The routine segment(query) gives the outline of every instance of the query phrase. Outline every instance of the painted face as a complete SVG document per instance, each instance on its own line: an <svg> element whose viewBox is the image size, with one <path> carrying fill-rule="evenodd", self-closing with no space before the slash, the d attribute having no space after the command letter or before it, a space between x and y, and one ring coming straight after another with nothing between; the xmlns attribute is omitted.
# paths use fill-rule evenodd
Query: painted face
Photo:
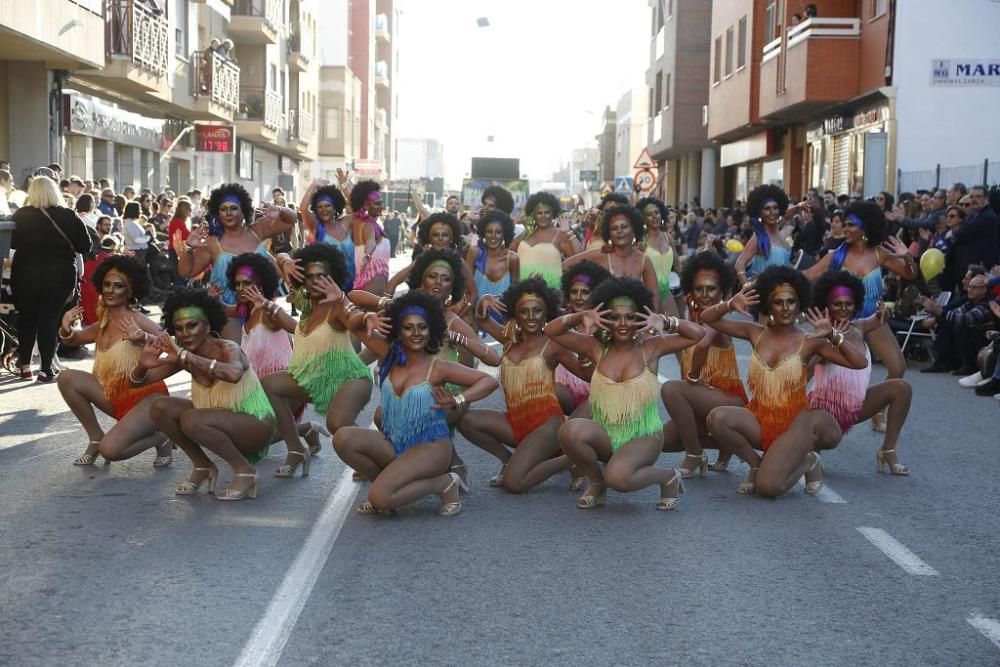
<svg viewBox="0 0 1000 667"><path fill-rule="evenodd" d="M419 352L426 348L429 338L430 331L429 326L425 319L418 314L410 314L405 316L400 324L399 333L399 338L404 348L408 352Z"/></svg>
<svg viewBox="0 0 1000 667"><path fill-rule="evenodd" d="M485 212L497 208L496 198L492 196L488 196L482 200L482 210Z"/></svg>
<svg viewBox="0 0 1000 667"><path fill-rule="evenodd" d="M210 333L210 327L207 321L196 318L179 319L174 322L175 338L178 344L183 348L189 350L195 350L203 343L205 339Z"/></svg>
<svg viewBox="0 0 1000 667"><path fill-rule="evenodd" d="M238 302L243 303L248 303L249 301L246 292L248 287L255 285L253 279L248 276L241 275L237 275L234 280L235 291L237 296Z"/></svg>
<svg viewBox="0 0 1000 667"><path fill-rule="evenodd" d="M715 270L701 270L696 272L692 286L692 290L687 297L697 306L700 311L719 303L722 299L722 290L720 277Z"/></svg>
<svg viewBox="0 0 1000 667"><path fill-rule="evenodd" d="M329 277L329 273L325 265L319 262L315 262L310 264L305 268L303 278L303 284L311 297L322 297L325 293L316 286L316 281L323 276Z"/></svg>
<svg viewBox="0 0 1000 667"><path fill-rule="evenodd" d="M780 208L776 202L769 202L761 207L760 218L763 223L767 225L775 225L777 222L780 215Z"/></svg>
<svg viewBox="0 0 1000 667"><path fill-rule="evenodd" d="M827 306L830 315L833 320L849 320L853 318L855 311L855 301L852 295L835 295L828 299Z"/></svg>
<svg viewBox="0 0 1000 667"><path fill-rule="evenodd" d="M863 242L864 230L849 219L844 221L844 227L845 237L848 243L852 244L860 242Z"/></svg>
<svg viewBox="0 0 1000 667"><path fill-rule="evenodd" d="M484 230L483 238L488 249L495 250L501 248L504 243L503 226L499 223L492 222L488 224Z"/></svg>
<svg viewBox="0 0 1000 667"><path fill-rule="evenodd" d="M659 229L662 223L662 217L659 208L652 204L648 204L643 210L645 221L648 228L653 229Z"/></svg>
<svg viewBox="0 0 1000 667"><path fill-rule="evenodd" d="M332 204L324 198L323 200L318 201L315 207L315 211L320 220L324 222L328 222L332 220L334 216L334 208Z"/></svg>
<svg viewBox="0 0 1000 667"><path fill-rule="evenodd" d="M438 249L447 249L452 247L454 240L451 226L445 223L434 223L430 229L428 235L431 247Z"/></svg>
<svg viewBox="0 0 1000 667"><path fill-rule="evenodd" d="M367 201L366 206L368 213L373 219L377 218L381 215L384 208L384 204L380 196L377 198L371 198Z"/></svg>
<svg viewBox="0 0 1000 667"><path fill-rule="evenodd" d="M126 305L129 299L129 289L127 281L121 274L112 270L107 272L102 282L102 286L101 293L105 303L108 307Z"/></svg>
<svg viewBox="0 0 1000 667"><path fill-rule="evenodd" d="M586 309L588 299L592 291L590 286L583 282L573 282L570 288L569 295L569 301L574 311L581 311Z"/></svg>
<svg viewBox="0 0 1000 667"><path fill-rule="evenodd" d="M225 229L239 228L243 223L243 212L241 206L235 202L225 201L219 207L219 219Z"/></svg>
<svg viewBox="0 0 1000 667"><path fill-rule="evenodd" d="M454 197L450 197L446 202L446 211L456 216L460 208L460 203L458 199ZM495 200L493 200L494 204L495 206Z"/></svg>
<svg viewBox="0 0 1000 667"><path fill-rule="evenodd" d="M549 227L551 225L553 218L553 211L548 207L539 203L535 208L533 212L533 215L537 228L542 229Z"/></svg>
<svg viewBox="0 0 1000 667"><path fill-rule="evenodd" d="M536 334L540 332L545 323L546 309L544 301L537 296L528 294L521 297L517 302L515 310L515 317L517 322L524 331L530 334Z"/></svg>
<svg viewBox="0 0 1000 667"><path fill-rule="evenodd" d="M635 239L635 235L630 221L625 215L617 215L608 222L609 236L612 244L619 247L632 245Z"/></svg>
<svg viewBox="0 0 1000 667"><path fill-rule="evenodd" d="M773 317L775 324L786 326L794 324L799 312L799 304L797 296L793 289L787 286L780 286L773 290L768 299L769 314Z"/></svg>
<svg viewBox="0 0 1000 667"><path fill-rule="evenodd" d="M639 315L635 309L629 305L619 304L612 307L611 312L607 317L610 322L612 337L616 342L628 342L632 340L635 333L639 328L640 319Z"/></svg>
<svg viewBox="0 0 1000 667"><path fill-rule="evenodd" d="M424 292L437 298L443 302L452 292L453 277L449 267L441 265L436 265L428 269L423 276L421 288Z"/></svg>

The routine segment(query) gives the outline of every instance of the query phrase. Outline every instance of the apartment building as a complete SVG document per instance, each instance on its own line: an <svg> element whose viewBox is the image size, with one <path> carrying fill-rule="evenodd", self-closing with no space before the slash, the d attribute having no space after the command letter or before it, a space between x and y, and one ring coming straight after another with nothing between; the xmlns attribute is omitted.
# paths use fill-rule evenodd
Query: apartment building
<svg viewBox="0 0 1000 667"><path fill-rule="evenodd" d="M638 86L625 93L617 102L615 117L616 127L614 169L614 177L633 177L634 167L646 144L646 136L648 101L648 93L645 86Z"/></svg>

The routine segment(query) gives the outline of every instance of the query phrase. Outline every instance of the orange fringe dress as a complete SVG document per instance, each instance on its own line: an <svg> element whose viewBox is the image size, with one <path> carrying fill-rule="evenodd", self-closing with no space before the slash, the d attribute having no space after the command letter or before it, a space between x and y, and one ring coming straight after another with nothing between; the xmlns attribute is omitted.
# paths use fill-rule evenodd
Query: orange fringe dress
<svg viewBox="0 0 1000 667"><path fill-rule="evenodd" d="M700 372L700 378L706 385L719 390L728 395L741 399L745 404L748 400L747 395L742 381L739 376L739 370L736 357L735 347L731 344L728 348L709 347L707 356ZM687 378L691 372L693 355L696 347L688 347L683 350L681 364L682 378Z"/></svg>
<svg viewBox="0 0 1000 667"><path fill-rule="evenodd" d="M801 345L796 353L782 360L774 367L768 366L756 352L763 334L762 333L754 347L749 367L748 381L751 397L747 407L757 420L761 433L761 449L765 452L775 440L784 432L799 413L810 408L807 396L808 371L801 359Z"/></svg>
<svg viewBox="0 0 1000 667"><path fill-rule="evenodd" d="M139 387L133 387L128 378L130 373L136 368L142 347L122 338L105 351L96 346L95 359L92 371L110 404L115 418L120 420L137 404L147 396L153 394L168 395L167 387L163 381Z"/></svg>
<svg viewBox="0 0 1000 667"><path fill-rule="evenodd" d="M554 416L564 417L561 407L555 393L555 371L549 368L543 355L549 343L547 340L541 351L518 362L511 361L506 354L502 358L499 377L507 405L506 417L514 433L515 446L519 445L526 436Z"/></svg>

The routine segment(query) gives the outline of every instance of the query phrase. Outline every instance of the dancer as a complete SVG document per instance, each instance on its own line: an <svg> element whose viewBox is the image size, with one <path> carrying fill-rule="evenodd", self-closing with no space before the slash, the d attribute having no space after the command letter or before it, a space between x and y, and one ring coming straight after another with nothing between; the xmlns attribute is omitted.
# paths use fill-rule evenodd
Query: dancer
<svg viewBox="0 0 1000 667"><path fill-rule="evenodd" d="M697 345L684 349L681 362L681 379L667 381L661 388L661 397L671 420L663 426L664 452L686 452L681 467L685 478L693 477L696 469L704 477L708 468L719 471L726 471L730 454L721 450L715 464L709 467L703 448L719 449L718 443L707 433L706 418L713 409L720 406L745 406L747 398L739 373L732 337L707 326L706 334ZM681 273L681 288L686 297L690 320L698 324L702 312L730 297L737 286L734 270L715 252L705 251L688 258Z"/></svg>
<svg viewBox="0 0 1000 667"><path fill-rule="evenodd" d="M477 295L480 301L486 294L498 297L513 284L518 283L520 272L519 256L509 248L514 236L514 225L509 215L495 207L483 213L477 223L477 232L479 239L477 246L470 248L466 258L467 265L473 271ZM505 321L504 315L490 310L490 317L501 323Z"/></svg>
<svg viewBox="0 0 1000 667"><path fill-rule="evenodd" d="M525 232L513 242L511 248L520 258L521 276L525 278L540 275L551 288L559 289L563 259L578 254L581 249L575 236L552 225L561 212L561 207L558 199L550 193L542 191L530 196L525 206Z"/></svg>
<svg viewBox="0 0 1000 667"><path fill-rule="evenodd" d="M215 495L217 500L234 501L256 497L257 475L255 464L265 456L275 434L275 415L270 403L246 356L236 343L218 337L227 320L222 303L202 289L181 288L170 293L163 308L168 333L175 336L177 342L165 333L147 341L129 378L134 385L141 386L156 383L182 370L188 371L192 377L190 400L173 397L162 397L153 402L150 413L159 430L169 436L191 459L193 468L190 478L175 489L176 495L194 495L206 481L209 493L214 493L218 472L205 450L221 458L233 468L234 476L231 484Z"/></svg>
<svg viewBox="0 0 1000 667"><path fill-rule="evenodd" d="M787 195L781 188L774 185L765 184L752 189L747 200L747 209L753 233L734 263L739 280L744 284L759 275L769 266L780 266L789 264L791 256L790 247L778 228L779 224L784 216L795 212L799 207L789 208L789 200Z"/></svg>
<svg viewBox="0 0 1000 667"><path fill-rule="evenodd" d="M344 255L348 274L345 291L352 289L356 275L355 248L351 228L342 216L346 203L345 197L337 187L320 181L313 181L300 202L303 226L312 233L314 242L336 246ZM285 276L286 283L290 282L291 276ZM301 282L301 275L296 278Z"/></svg>
<svg viewBox="0 0 1000 667"><path fill-rule="evenodd" d="M556 456L558 449L557 433L565 418L556 395L555 368L559 364L583 374L575 354L543 335L543 326L559 314L559 293L549 288L542 279L535 277L518 283L504 292L499 301L490 294L479 303L476 315L482 328L503 344L504 350L500 372L500 381L507 407L506 411L480 408L469 410L458 423L458 429L470 442L497 457L503 463L500 472L490 480L490 486L502 486L512 493L522 493L570 466L566 456ZM488 316L491 310L510 318L503 328Z"/></svg>
<svg viewBox="0 0 1000 667"><path fill-rule="evenodd" d="M488 211L494 209L498 209L509 216L512 214L515 204L512 194L508 190L501 186L497 185L491 185L483 190L481 197L481 203L480 216L484 215Z"/></svg>
<svg viewBox="0 0 1000 667"><path fill-rule="evenodd" d="M824 433L846 434L854 424L865 421L885 409L888 415L886 434L881 447L876 453L877 469L881 472L884 468L893 475L909 475L908 467L899 463L896 452L900 432L909 412L913 389L904 379L894 378L869 386L871 367L855 370L821 362L815 366L809 400L813 408L827 412L836 420L839 429L827 429ZM844 333L852 344L864 350L870 364L870 358L862 337L884 325L885 311L882 302L878 302L875 312L866 318L856 319L865 300L866 290L864 282L848 271L829 271L813 285L813 304L825 304L833 321L853 321ZM816 448L825 449L832 445L828 442L819 442ZM835 436L834 444L841 439Z"/></svg>
<svg viewBox="0 0 1000 667"><path fill-rule="evenodd" d="M647 197L639 200L636 207L642 214L645 222L645 236L644 251L649 258L655 271L661 312L671 315L679 315L678 307L671 292L670 277L676 259L673 240L668 232L663 230L668 214L666 206L659 198Z"/></svg>
<svg viewBox="0 0 1000 667"><path fill-rule="evenodd" d="M750 472L737 491L775 497L785 494L807 471L807 483L817 491L822 477L818 454L813 451L813 437L802 438L786 432L800 413L808 413L802 418L811 418L809 405L806 393L807 363L817 355L832 363L860 370L867 366L865 354L832 325L826 312L813 309L804 313L815 332L810 334L797 327L796 321L809 297L809 282L802 273L790 267L774 266L766 269L757 279L754 287L746 286L729 300L701 311L700 321L724 334L750 341L753 348L747 383L752 397L746 407L720 406L710 412L707 419L708 432L724 450L734 453L750 465ZM734 310L745 314L756 304L769 326L747 321L722 318ZM764 451L763 460L757 451Z"/></svg>
<svg viewBox="0 0 1000 667"><path fill-rule="evenodd" d="M179 229L170 240L178 257L178 275L191 279L212 265L208 281L221 291L221 301L230 307L236 304L236 294L227 286L226 271L233 257L250 251L268 257L265 240L281 233L290 232L298 219L295 210L262 203L259 210L261 216L255 219L255 212L250 196L242 186L236 183L228 183L213 190L208 203L208 227L195 228L185 242ZM240 322L231 317L222 333L225 338L239 342Z"/></svg>
<svg viewBox="0 0 1000 667"><path fill-rule="evenodd" d="M383 203L379 184L368 179L355 184L349 194L352 213L341 220L351 226L353 242L355 247L355 263L357 272L354 288L368 291L374 294L382 294L385 290L388 276L391 245L378 221L383 209Z"/></svg>
<svg viewBox="0 0 1000 667"><path fill-rule="evenodd" d="M886 234L886 220L882 209L873 202L855 202L844 210L846 241L836 250L829 253L804 273L813 281L828 271L846 270L861 279L865 289L859 317L866 318L872 315L883 295L883 268L907 280L917 279L917 266L906 245L896 237ZM886 379L902 378L907 367L897 339L887 323L866 334L865 338L872 351L886 366ZM872 416L872 430L886 432L885 412L879 411Z"/></svg>
<svg viewBox="0 0 1000 667"><path fill-rule="evenodd" d="M606 244L600 249L587 251L566 259L562 265L564 271L580 261L587 260L604 265L612 275L633 278L641 281L653 297L653 310L659 312L659 291L656 272L651 259L635 244L643 242L646 229L643 216L637 209L628 205L615 205L605 209L602 215L600 233Z"/></svg>
<svg viewBox="0 0 1000 667"><path fill-rule="evenodd" d="M459 474L449 471L453 448L444 408L461 406L484 398L496 389L497 381L485 373L439 359L435 352L444 342L448 326L440 300L414 289L392 302L387 311L388 338L361 330L356 333L382 360L379 369L383 415L381 432L359 427L344 428L334 434L333 446L344 462L372 482L367 499L357 508L360 515L395 509L436 493L443 502L438 514L452 517L460 512L459 487L466 488ZM462 393L451 393L440 388L446 384L466 386Z"/></svg>
<svg viewBox="0 0 1000 667"><path fill-rule="evenodd" d="M557 318L545 326L544 334L595 364L590 398L593 419L572 418L559 429L558 439L563 451L590 483L576 505L583 510L605 504L606 486L620 492L636 491L653 484L661 486L657 510L672 510L677 506L678 495L684 489L680 470L657 468L655 463L662 449L662 422L659 414L657 396L659 388L656 369L661 356L675 353L698 342L705 334L699 325L653 312L653 295L638 281L628 278L610 278L594 289L589 302L591 309ZM573 331L580 324L598 329L602 339ZM658 335L642 336L639 332L650 328ZM606 462L603 474L599 462Z"/></svg>
<svg viewBox="0 0 1000 667"><path fill-rule="evenodd" d="M567 313L575 313L587 310L587 304L592 291L601 283L612 276L603 266L584 260L564 271L562 278L562 291ZM571 416L589 418L591 414L587 400L590 394L590 377L593 371L593 365L589 358L585 357L579 360L585 376L579 377L560 365L556 370L556 394L564 413ZM596 332L592 329L582 330L579 324L576 332L590 336Z"/></svg>
<svg viewBox="0 0 1000 667"><path fill-rule="evenodd" d="M278 432L288 448L287 460L274 474L280 478L291 478L301 463L303 478L309 474L311 450L302 446L294 415L307 403L311 403L317 414L324 416L328 433L335 433L339 429L353 424L371 396L372 375L352 346L349 332L359 326L362 316L344 296L340 286L346 282L348 275L344 253L330 244L313 244L296 250L291 257L301 269L304 279L291 285L295 290L295 303L302 315L294 331L293 349L286 372L277 372L263 378L263 385L274 407Z"/></svg>
<svg viewBox="0 0 1000 667"><path fill-rule="evenodd" d="M99 454L108 462L129 459L151 447L158 449L152 466L159 468L172 464L172 447L150 417L150 406L158 398L169 394L163 381L138 388L131 386L127 374L136 366L145 337L158 335L163 332L148 318L130 308L131 302L139 303L149 292L150 280L146 267L134 258L113 254L101 262L93 273L92 281L99 294L97 304L97 321L81 330L72 329L84 314L81 307L72 308L64 314L59 332L59 339L69 347L95 343L95 358L92 372L65 369L56 377L59 391L87 434L89 444L84 453L74 460L74 465L93 465ZM116 423L106 434L97 421L95 408L116 419Z"/></svg>
<svg viewBox="0 0 1000 667"><path fill-rule="evenodd" d="M450 250L461 253L462 239L460 222L455 216L448 213L440 212L429 216L418 225L418 245L414 247L414 261L424 251L429 249ZM465 291L460 310L470 308L477 302L476 283L474 279L472 267L463 265L462 269ZM386 286L385 296L392 297L399 285L407 282L415 264L411 263L392 276Z"/></svg>

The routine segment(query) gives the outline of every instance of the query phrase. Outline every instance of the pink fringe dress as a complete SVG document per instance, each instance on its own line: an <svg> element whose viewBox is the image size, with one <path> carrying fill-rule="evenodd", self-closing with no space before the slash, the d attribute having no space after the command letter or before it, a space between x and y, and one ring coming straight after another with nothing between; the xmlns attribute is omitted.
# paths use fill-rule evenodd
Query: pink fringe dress
<svg viewBox="0 0 1000 667"><path fill-rule="evenodd" d="M871 374L871 357L866 345L865 351L869 366L861 370L851 369L828 363L816 364L812 385L808 395L809 401L812 408L826 411L834 417L845 434L856 424L861 413Z"/></svg>

